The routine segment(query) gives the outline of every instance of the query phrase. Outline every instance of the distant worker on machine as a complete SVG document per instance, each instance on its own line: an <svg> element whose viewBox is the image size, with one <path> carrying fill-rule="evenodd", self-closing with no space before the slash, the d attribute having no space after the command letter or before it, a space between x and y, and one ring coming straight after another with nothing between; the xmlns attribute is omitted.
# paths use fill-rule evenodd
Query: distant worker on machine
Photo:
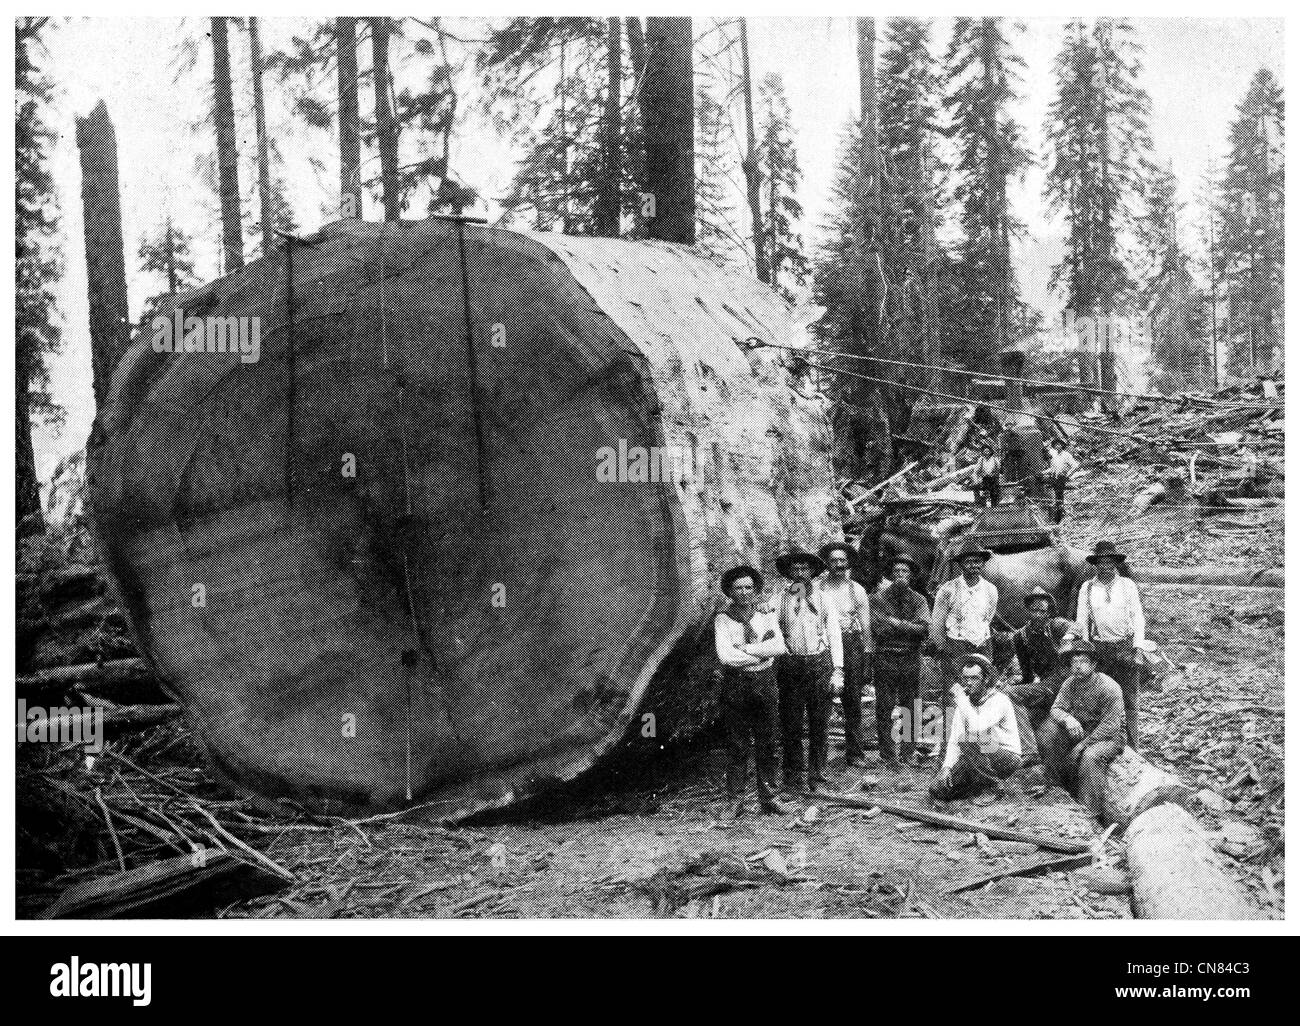
<svg viewBox="0 0 1300 1026"><path fill-rule="evenodd" d="M1050 443L1051 452L1047 472L1045 476L1054 493L1053 521L1058 524L1062 522L1065 507L1064 498L1066 488L1071 476L1080 468L1077 460L1068 450L1063 439L1055 438Z"/></svg>
<svg viewBox="0 0 1300 1026"><path fill-rule="evenodd" d="M1002 465L992 445L985 443L980 447L980 455L975 465L977 501L982 505L997 506L1000 502L1000 478Z"/></svg>

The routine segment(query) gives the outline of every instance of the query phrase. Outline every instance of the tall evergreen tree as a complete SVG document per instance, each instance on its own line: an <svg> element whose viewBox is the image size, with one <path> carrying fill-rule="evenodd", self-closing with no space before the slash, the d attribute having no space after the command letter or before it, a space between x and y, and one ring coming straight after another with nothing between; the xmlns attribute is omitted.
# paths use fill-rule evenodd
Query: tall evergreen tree
<svg viewBox="0 0 1300 1026"><path fill-rule="evenodd" d="M214 16L210 19L213 53L213 117L216 134L219 194L222 223L222 273L228 273L242 268L244 263L238 161L227 18Z"/></svg>
<svg viewBox="0 0 1300 1026"><path fill-rule="evenodd" d="M51 150L56 135L45 119L53 88L40 66L44 35L51 29L46 17L21 17L16 20L15 49L15 144L15 223L16 241L15 294L16 466L17 532L19 538L45 531L32 440L33 421L60 424L63 412L49 393L48 357L58 352L61 333L55 293L63 268L59 237L59 207L50 168Z"/></svg>
<svg viewBox="0 0 1300 1026"><path fill-rule="evenodd" d="M735 201L735 180L738 170L734 137L727 110L701 81L697 88L696 111L697 118L696 151L697 248L718 260L739 259L752 260L752 255L740 232Z"/></svg>
<svg viewBox="0 0 1300 1026"><path fill-rule="evenodd" d="M1057 90L1044 126L1050 149L1044 193L1053 211L1064 213L1068 234L1065 257L1053 270L1052 286L1062 291L1075 316L1106 319L1115 314L1132 314L1139 296L1135 248L1146 184L1154 175L1148 126L1150 100L1139 84L1142 51L1127 21L1101 18L1089 29L1079 20L1067 26L1065 40L1056 62Z"/></svg>
<svg viewBox="0 0 1300 1026"><path fill-rule="evenodd" d="M1227 310L1228 372L1247 375L1280 364L1284 322L1284 158L1285 106L1281 87L1268 69L1260 69L1253 79L1230 127L1228 158L1219 187L1217 211L1221 228L1217 267L1223 284Z"/></svg>
<svg viewBox="0 0 1300 1026"><path fill-rule="evenodd" d="M196 270L192 253L193 240L187 232L167 217L152 235L142 238L137 251L138 268L141 273L159 282L160 288L146 299L141 323L147 326L164 298L199 284L200 278Z"/></svg>
<svg viewBox="0 0 1300 1026"><path fill-rule="evenodd" d="M958 158L954 195L959 208L960 234L955 275L957 280L953 355L971 369L994 371L998 352L1021 333L1028 314L1019 292L1010 250L1012 241L1022 235L1025 228L1008 205L1008 183L1021 177L1031 161L1021 127L1009 111L1019 97L1016 88L1024 63L1012 46L1004 21L995 18L957 18L945 61L948 91L945 101Z"/></svg>
<svg viewBox="0 0 1300 1026"><path fill-rule="evenodd" d="M1171 391L1209 386L1212 375L1207 340L1207 312L1191 269L1190 255L1182 243L1181 228L1184 205L1177 196L1177 181L1171 172L1162 169L1155 174L1148 189L1147 210L1139 226L1140 266L1142 275L1141 302L1149 326L1152 358L1159 373L1151 381L1156 387Z"/></svg>
<svg viewBox="0 0 1300 1026"><path fill-rule="evenodd" d="M763 187L762 229L761 236L772 287L788 300L793 300L797 290L803 287L809 274L809 263L803 251L803 241L795 227L804 215L797 196L803 174L798 162L791 123L791 113L781 77L775 73L767 73L760 84L759 103L762 118L759 144L755 155Z"/></svg>

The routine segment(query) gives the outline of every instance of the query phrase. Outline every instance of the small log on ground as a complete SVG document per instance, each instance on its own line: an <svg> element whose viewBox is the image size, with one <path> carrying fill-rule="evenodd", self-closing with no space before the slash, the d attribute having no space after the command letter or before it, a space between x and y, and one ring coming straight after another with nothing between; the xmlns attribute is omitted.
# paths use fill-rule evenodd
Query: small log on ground
<svg viewBox="0 0 1300 1026"><path fill-rule="evenodd" d="M1175 776L1153 765L1132 749L1126 747L1124 752L1112 763L1108 774L1103 806L1104 821L1108 824L1115 823L1121 830L1147 810L1166 801L1189 809L1194 799L1194 792Z"/></svg>
<svg viewBox="0 0 1300 1026"><path fill-rule="evenodd" d="M91 880L66 890L39 918L46 919L173 918L200 916L238 900L274 893L285 886L285 881L259 866L247 863L225 851L206 849L201 858L193 854L157 861L108 877Z"/></svg>
<svg viewBox="0 0 1300 1026"><path fill-rule="evenodd" d="M98 709L62 708L51 710L47 716L42 709L39 719L34 716L34 710L18 721L17 730L32 740L95 741L97 712L100 725L106 733L148 729L179 717L183 709L178 704L128 706Z"/></svg>
<svg viewBox="0 0 1300 1026"><path fill-rule="evenodd" d="M1285 575L1282 569L1261 568L1257 569L1224 567L1190 568L1179 568L1148 566L1134 566L1130 574L1137 583L1203 585L1217 586L1226 585L1280 588L1285 588Z"/></svg>
<svg viewBox="0 0 1300 1026"><path fill-rule="evenodd" d="M132 700L138 701L144 691L151 690L162 695L148 666L139 658L127 659L46 669L17 679L17 696L27 698L55 696L73 689L92 693L105 698L118 699L129 695Z"/></svg>
<svg viewBox="0 0 1300 1026"><path fill-rule="evenodd" d="M1137 918L1171 920L1251 920L1261 918L1261 914L1250 905L1242 889L1232 878L1210 845L1202 828L1184 808L1166 802L1148 810L1134 820L1126 832L1127 859L1133 885L1133 910Z"/></svg>

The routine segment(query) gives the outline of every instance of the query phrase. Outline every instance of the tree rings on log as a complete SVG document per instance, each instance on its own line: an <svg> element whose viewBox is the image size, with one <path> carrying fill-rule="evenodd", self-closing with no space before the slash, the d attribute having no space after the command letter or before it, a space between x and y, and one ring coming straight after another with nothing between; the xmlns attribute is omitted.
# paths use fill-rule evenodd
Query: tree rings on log
<svg viewBox="0 0 1300 1026"><path fill-rule="evenodd" d="M184 325L260 326L260 352L159 352L149 337L138 338L119 367L89 443L89 496L103 561L140 652L181 702L218 771L252 791L329 812L420 804L446 819L505 804L580 774L626 737L650 749L709 718L715 699L711 674L687 672L696 645L707 649L720 572L739 561L768 565L784 544L815 545L838 532L828 427L820 398L806 398L781 352L747 345L748 338L787 343L798 332L786 304L761 284L669 244L531 234L433 221L338 224L175 301Z"/></svg>

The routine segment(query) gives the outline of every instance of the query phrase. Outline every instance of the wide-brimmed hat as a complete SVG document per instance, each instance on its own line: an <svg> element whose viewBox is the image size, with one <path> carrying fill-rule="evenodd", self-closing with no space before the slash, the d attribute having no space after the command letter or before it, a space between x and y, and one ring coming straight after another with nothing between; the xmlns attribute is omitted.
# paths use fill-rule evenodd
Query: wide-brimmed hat
<svg viewBox="0 0 1300 1026"><path fill-rule="evenodd" d="M1088 562L1095 565L1099 558L1110 557L1117 563L1124 563L1127 558L1126 554L1118 550L1113 542L1107 540L1103 540L1096 543L1093 552L1085 557Z"/></svg>
<svg viewBox="0 0 1300 1026"><path fill-rule="evenodd" d="M1057 612L1057 604L1055 598L1041 586L1038 586L1025 595L1023 602L1026 609L1030 606L1033 601L1041 599L1046 600L1049 604L1050 615L1055 616Z"/></svg>
<svg viewBox="0 0 1300 1026"><path fill-rule="evenodd" d="M826 571L826 564L819 556L802 549L794 549L779 556L775 562L777 570L785 577L791 578L790 569L792 564L796 562L805 562L809 564L813 578Z"/></svg>
<svg viewBox="0 0 1300 1026"><path fill-rule="evenodd" d="M977 557L986 563L993 555L992 551L982 548L974 539L966 539L951 557L952 562L959 563L972 556Z"/></svg>
<svg viewBox="0 0 1300 1026"><path fill-rule="evenodd" d="M745 565L739 565L724 572L721 579L721 589L724 594L728 594L733 583L739 578L748 576L753 579L756 592L762 592L764 588L764 580L762 574L755 568Z"/></svg>
<svg viewBox="0 0 1300 1026"><path fill-rule="evenodd" d="M1068 658L1078 654L1084 654L1089 656L1096 660L1097 649L1093 643L1087 640L1081 639L1075 641L1061 649L1059 653L1060 658Z"/></svg>
<svg viewBox="0 0 1300 1026"><path fill-rule="evenodd" d="M857 554L850 543L846 541L832 541L823 545L818 551L818 556L828 565L831 553L838 551L843 552L851 567L857 564Z"/></svg>
<svg viewBox="0 0 1300 1026"><path fill-rule="evenodd" d="M892 573L893 568L900 563L908 565L914 575L920 574L920 568L915 559L905 553L899 552L880 561L882 565L888 573Z"/></svg>
<svg viewBox="0 0 1300 1026"><path fill-rule="evenodd" d="M961 656L956 660L955 666L958 672L967 665L978 665L983 669L986 682L992 683L996 675L994 664L984 655L977 653L969 653Z"/></svg>

